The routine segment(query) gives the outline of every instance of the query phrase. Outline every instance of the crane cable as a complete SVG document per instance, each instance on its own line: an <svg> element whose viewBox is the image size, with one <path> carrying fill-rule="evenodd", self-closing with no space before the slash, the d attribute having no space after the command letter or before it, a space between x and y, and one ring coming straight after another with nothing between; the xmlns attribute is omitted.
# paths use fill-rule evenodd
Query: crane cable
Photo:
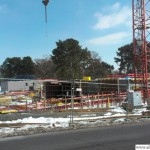
<svg viewBox="0 0 150 150"><path fill-rule="evenodd" d="M47 6L49 2L49 0L42 0L42 2L45 6L45 16L46 28L46 38L47 36Z"/></svg>

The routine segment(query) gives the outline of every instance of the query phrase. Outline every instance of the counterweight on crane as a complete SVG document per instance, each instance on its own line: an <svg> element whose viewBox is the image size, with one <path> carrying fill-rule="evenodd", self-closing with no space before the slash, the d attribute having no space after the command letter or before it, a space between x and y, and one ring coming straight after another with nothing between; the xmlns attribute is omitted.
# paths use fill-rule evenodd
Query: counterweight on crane
<svg viewBox="0 0 150 150"><path fill-rule="evenodd" d="M150 74L148 73L150 70L150 29L150 0L132 0L132 4L133 24L133 40L134 58L134 70L135 86L140 80L143 82L141 82L144 100L149 102L150 96L150 85L148 79L150 76Z"/></svg>

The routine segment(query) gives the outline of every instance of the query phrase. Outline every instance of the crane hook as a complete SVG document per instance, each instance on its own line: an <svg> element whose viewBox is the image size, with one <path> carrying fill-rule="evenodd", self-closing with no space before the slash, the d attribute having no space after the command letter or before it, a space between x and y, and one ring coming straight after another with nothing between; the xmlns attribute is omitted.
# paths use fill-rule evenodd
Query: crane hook
<svg viewBox="0 0 150 150"><path fill-rule="evenodd" d="M49 1L50 0L42 0L42 2L46 7L48 5Z"/></svg>

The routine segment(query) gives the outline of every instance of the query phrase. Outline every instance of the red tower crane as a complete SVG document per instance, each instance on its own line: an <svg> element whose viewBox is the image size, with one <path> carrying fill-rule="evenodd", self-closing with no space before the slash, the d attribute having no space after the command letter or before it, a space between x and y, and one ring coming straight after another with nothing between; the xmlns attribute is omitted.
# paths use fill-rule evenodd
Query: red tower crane
<svg viewBox="0 0 150 150"><path fill-rule="evenodd" d="M132 0L132 5L133 23L133 40L134 58L134 71L135 85L137 84L137 80L139 77L142 78L142 86L143 96L145 101L149 101L150 95L150 86L148 80L148 79L150 76L150 75L148 72L150 68L150 28L150 0Z"/></svg>

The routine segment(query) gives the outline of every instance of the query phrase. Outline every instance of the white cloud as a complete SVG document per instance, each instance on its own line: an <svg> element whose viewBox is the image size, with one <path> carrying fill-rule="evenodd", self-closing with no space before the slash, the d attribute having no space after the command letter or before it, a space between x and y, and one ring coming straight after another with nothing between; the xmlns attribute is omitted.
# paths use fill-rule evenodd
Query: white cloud
<svg viewBox="0 0 150 150"><path fill-rule="evenodd" d="M131 22L132 11L131 10L128 6L124 6L122 7L121 8L120 3L116 3L109 8L107 8L105 13L96 13L95 15L98 20L96 24L95 24L93 28L97 30L97 29L101 30L103 29L107 29L115 27L119 25L129 25L129 22ZM109 14L105 14L108 12L109 12Z"/></svg>
<svg viewBox="0 0 150 150"><path fill-rule="evenodd" d="M91 39L86 42L92 45L110 45L119 43L123 40L129 36L130 35L126 32L117 32L119 33L111 34L107 35L102 37L96 38Z"/></svg>
<svg viewBox="0 0 150 150"><path fill-rule="evenodd" d="M0 13L2 13L6 11L7 7L7 5L6 4L2 4L1 6L0 4Z"/></svg>
<svg viewBox="0 0 150 150"><path fill-rule="evenodd" d="M114 4L113 4L111 8L108 8L113 10L114 10L114 11L119 9L120 7L120 3L118 2Z"/></svg>

